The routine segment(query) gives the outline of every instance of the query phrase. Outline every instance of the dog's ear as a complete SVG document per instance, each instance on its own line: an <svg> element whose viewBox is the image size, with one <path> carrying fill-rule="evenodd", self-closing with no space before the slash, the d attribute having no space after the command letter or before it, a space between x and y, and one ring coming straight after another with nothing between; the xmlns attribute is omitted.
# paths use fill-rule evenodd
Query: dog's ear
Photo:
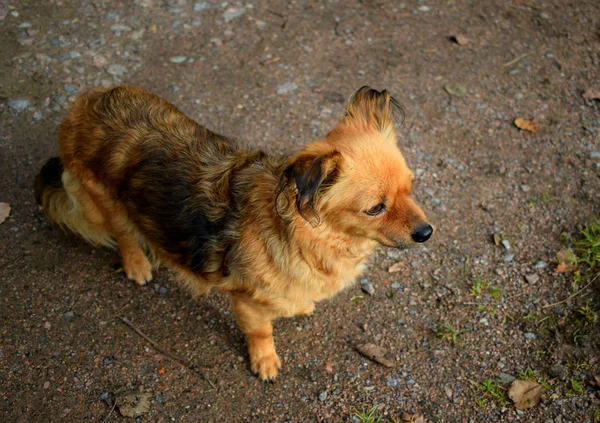
<svg viewBox="0 0 600 423"><path fill-rule="evenodd" d="M367 86L363 86L353 94L346 104L346 111L344 121L349 124L360 127L364 129L374 128L380 132L386 137L395 134L395 126L396 122L402 124L404 120L404 113L398 101L391 96L390 92L386 90L380 91L375 90Z"/></svg>
<svg viewBox="0 0 600 423"><path fill-rule="evenodd" d="M341 155L338 151L333 150L325 154L302 153L294 158L284 171L280 178L278 195L282 193L292 182L295 186L295 193L296 197L295 201L297 210L302 217L314 226L316 226L320 223L320 219L315 208L315 203L318 199L318 196L327 190L330 186L334 184L338 174Z"/></svg>

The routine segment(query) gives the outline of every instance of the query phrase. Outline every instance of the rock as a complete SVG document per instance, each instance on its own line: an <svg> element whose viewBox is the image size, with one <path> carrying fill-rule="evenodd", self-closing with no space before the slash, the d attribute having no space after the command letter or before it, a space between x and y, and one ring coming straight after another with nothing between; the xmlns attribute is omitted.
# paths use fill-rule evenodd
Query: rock
<svg viewBox="0 0 600 423"><path fill-rule="evenodd" d="M503 260L507 263L512 262L514 258L514 254L508 254L504 256Z"/></svg>
<svg viewBox="0 0 600 423"><path fill-rule="evenodd" d="M418 7L418 10L422 12L426 12L430 11L430 7L426 6L427 5L423 5Z"/></svg>
<svg viewBox="0 0 600 423"><path fill-rule="evenodd" d="M533 340L537 339L537 335L535 333L531 332L525 332L524 335L525 338L529 340Z"/></svg>
<svg viewBox="0 0 600 423"><path fill-rule="evenodd" d="M569 373L568 369L564 366L560 364L557 363L549 368L548 371L549 375L562 381L567 381L569 378Z"/></svg>
<svg viewBox="0 0 600 423"><path fill-rule="evenodd" d="M162 286L158 289L159 294L164 295L166 295L168 293L168 289L166 287Z"/></svg>
<svg viewBox="0 0 600 423"><path fill-rule="evenodd" d="M127 73L127 69L125 66L117 64L112 64L107 69L108 73L115 77L121 77L125 74Z"/></svg>
<svg viewBox="0 0 600 423"><path fill-rule="evenodd" d="M143 36L145 32L145 29L142 28L142 29L135 31L131 33L130 38L133 40L140 40Z"/></svg>
<svg viewBox="0 0 600 423"><path fill-rule="evenodd" d="M600 151L594 151L590 152L590 158L595 159L600 159Z"/></svg>
<svg viewBox="0 0 600 423"><path fill-rule="evenodd" d="M415 385L416 384L415 380L411 379L410 379L406 382L407 386L411 387Z"/></svg>
<svg viewBox="0 0 600 423"><path fill-rule="evenodd" d="M386 385L389 387L396 387L398 384L398 379L394 377L387 380Z"/></svg>
<svg viewBox="0 0 600 423"><path fill-rule="evenodd" d="M116 24L111 26L111 31L112 31L116 34L114 35L120 36L122 32L127 32L132 31L132 28L126 25L120 24Z"/></svg>
<svg viewBox="0 0 600 423"><path fill-rule="evenodd" d="M369 295L373 295L375 291L375 289L373 285L368 279L364 278L360 280L361 290Z"/></svg>
<svg viewBox="0 0 600 423"><path fill-rule="evenodd" d="M74 317L74 312L72 311L71 311L64 313L61 317L65 319L70 319Z"/></svg>
<svg viewBox="0 0 600 423"><path fill-rule="evenodd" d="M530 189L529 185L525 184L522 184L521 186L521 190L524 192L529 192L530 190Z"/></svg>
<svg viewBox="0 0 600 423"><path fill-rule="evenodd" d="M505 239L501 241L501 243L504 247L506 250L510 250L511 248L510 242L506 239Z"/></svg>
<svg viewBox="0 0 600 423"><path fill-rule="evenodd" d="M198 2L200 3L195 3L193 6L193 11L198 12L205 10L208 10L210 7L209 3L205 2Z"/></svg>
<svg viewBox="0 0 600 423"><path fill-rule="evenodd" d="M287 82L283 84L282 84L277 87L277 94L281 95L288 94L294 91L298 88L297 84L296 84L292 82Z"/></svg>
<svg viewBox="0 0 600 423"><path fill-rule="evenodd" d="M14 112L18 114L22 112L26 109L31 105L31 101L29 99L23 98L15 98L17 99L9 100L8 103L7 103L10 109L14 111Z"/></svg>
<svg viewBox="0 0 600 423"><path fill-rule="evenodd" d="M255 22L256 26L260 29L264 29L266 27L267 23L261 20L256 19Z"/></svg>
<svg viewBox="0 0 600 423"><path fill-rule="evenodd" d="M502 372L499 374L499 378L502 382L507 383L512 383L512 382L517 379L512 375Z"/></svg>
<svg viewBox="0 0 600 423"><path fill-rule="evenodd" d="M526 282L532 285L537 283L538 282L540 278L539 275L535 274L526 274L525 277Z"/></svg>
<svg viewBox="0 0 600 423"><path fill-rule="evenodd" d="M179 64L185 62L187 59L187 57L182 55L177 55L179 56L174 56L170 58L170 62L177 64Z"/></svg>
<svg viewBox="0 0 600 423"><path fill-rule="evenodd" d="M328 395L328 392L326 391L322 391L318 396L319 400L322 402L326 400Z"/></svg>
<svg viewBox="0 0 600 423"><path fill-rule="evenodd" d="M69 84L66 84L64 87L65 91L66 91L70 94L76 94L79 90L78 88L73 85Z"/></svg>
<svg viewBox="0 0 600 423"><path fill-rule="evenodd" d="M533 269L539 270L540 269L544 269L548 267L548 264L545 262L541 260L539 260L533 265Z"/></svg>
<svg viewBox="0 0 600 423"><path fill-rule="evenodd" d="M229 7L225 12L224 11L223 17L226 23L227 23L242 16L246 13L246 9L244 8Z"/></svg>

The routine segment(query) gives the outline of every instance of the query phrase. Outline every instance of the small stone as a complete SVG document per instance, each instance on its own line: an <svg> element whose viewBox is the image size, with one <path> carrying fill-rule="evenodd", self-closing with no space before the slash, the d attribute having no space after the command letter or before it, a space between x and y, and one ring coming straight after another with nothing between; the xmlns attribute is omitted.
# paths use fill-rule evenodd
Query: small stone
<svg viewBox="0 0 600 423"><path fill-rule="evenodd" d="M260 29L262 29L266 27L267 23L261 20L256 19L255 22L256 26Z"/></svg>
<svg viewBox="0 0 600 423"><path fill-rule="evenodd" d="M125 74L127 73L127 69L125 66L117 64L112 64L107 69L108 73L115 77L121 77Z"/></svg>
<svg viewBox="0 0 600 423"><path fill-rule="evenodd" d="M328 393L327 391L324 391L320 393L318 397L321 402L325 401L327 399Z"/></svg>
<svg viewBox="0 0 600 423"><path fill-rule="evenodd" d="M546 52L545 55L546 58L553 58L555 57L553 53L549 52Z"/></svg>
<svg viewBox="0 0 600 423"><path fill-rule="evenodd" d="M158 291L160 295L166 295L168 293L168 289L166 287L162 286L161 286Z"/></svg>
<svg viewBox="0 0 600 423"><path fill-rule="evenodd" d="M539 270L540 269L544 269L548 267L548 264L542 260L538 260L533 266L533 269Z"/></svg>
<svg viewBox="0 0 600 423"><path fill-rule="evenodd" d="M100 393L99 398L100 400L105 401L107 402L109 399L110 398L110 394L107 392L105 392L101 394Z"/></svg>
<svg viewBox="0 0 600 423"><path fill-rule="evenodd" d="M402 284L398 282L394 282L389 286L394 289L398 289L402 288Z"/></svg>
<svg viewBox="0 0 600 423"><path fill-rule="evenodd" d="M19 98L8 101L8 105L11 110L18 114L22 112L26 109L31 105L31 101L29 99L23 98Z"/></svg>
<svg viewBox="0 0 600 423"><path fill-rule="evenodd" d="M537 335L535 333L531 332L525 332L524 335L525 338L529 340L533 340L537 339Z"/></svg>
<svg viewBox="0 0 600 423"><path fill-rule="evenodd" d="M133 40L140 40L143 36L145 32L145 29L141 29L131 33L130 38Z"/></svg>
<svg viewBox="0 0 600 423"><path fill-rule="evenodd" d="M394 377L387 380L386 385L389 387L396 387L398 384L398 379Z"/></svg>
<svg viewBox="0 0 600 423"><path fill-rule="evenodd" d="M277 87L277 94L281 95L288 94L292 92L298 88L297 84L296 84L292 82L287 82L283 84L282 84Z"/></svg>
<svg viewBox="0 0 600 423"><path fill-rule="evenodd" d="M226 23L227 23L242 16L246 13L246 9L244 8L240 8L230 7L224 12L223 17Z"/></svg>
<svg viewBox="0 0 600 423"><path fill-rule="evenodd" d="M600 159L600 151L594 151L590 152L590 158L593 159Z"/></svg>
<svg viewBox="0 0 600 423"><path fill-rule="evenodd" d="M555 364L549 368L548 372L550 376L560 379L562 381L566 381L569 377L569 373L568 369L564 366L560 364Z"/></svg>
<svg viewBox="0 0 600 423"><path fill-rule="evenodd" d="M514 258L514 254L506 254L503 259L504 261L504 262L508 263L512 262Z"/></svg>
<svg viewBox="0 0 600 423"><path fill-rule="evenodd" d="M426 12L430 11L430 7L426 6L427 5L423 5L419 7L418 6L418 10L422 12Z"/></svg>
<svg viewBox="0 0 600 423"><path fill-rule="evenodd" d="M364 278L360 280L360 282L362 291L368 294L369 295L373 295L375 291L375 289L373 285L368 279Z"/></svg>
<svg viewBox="0 0 600 423"><path fill-rule="evenodd" d="M507 250L511 250L511 246L510 242L506 239L505 239L501 241L501 243L504 247Z"/></svg>
<svg viewBox="0 0 600 423"><path fill-rule="evenodd" d="M70 319L74 317L74 312L72 311L71 311L64 313L61 317L65 319Z"/></svg>
<svg viewBox="0 0 600 423"><path fill-rule="evenodd" d="M205 2L198 2L200 3L195 3L193 6L193 11L198 12L205 10L208 10L210 7L209 3Z"/></svg>
<svg viewBox="0 0 600 423"><path fill-rule="evenodd" d="M70 94L76 94L79 90L78 88L73 85L69 84L66 84L64 87L65 91L66 91Z"/></svg>
<svg viewBox="0 0 600 423"><path fill-rule="evenodd" d="M536 284L539 280L540 279L539 275L535 274L528 274L526 275L525 276L525 280L530 284Z"/></svg>
<svg viewBox="0 0 600 423"><path fill-rule="evenodd" d="M187 57L182 55L178 55L170 58L170 62L177 64L183 63L183 62L187 60Z"/></svg>
<svg viewBox="0 0 600 423"><path fill-rule="evenodd" d="M410 379L406 382L407 386L411 387L415 385L416 384L415 380L411 379Z"/></svg>
<svg viewBox="0 0 600 423"><path fill-rule="evenodd" d="M103 364L104 366L108 366L112 364L113 362L113 358L111 357L105 357L103 360Z"/></svg>
<svg viewBox="0 0 600 423"><path fill-rule="evenodd" d="M50 386L50 382L46 381L45 383L44 381L43 388L44 389L48 389Z"/></svg>
<svg viewBox="0 0 600 423"><path fill-rule="evenodd" d="M132 30L133 29L129 26L121 24L116 24L111 26L111 31L115 32L115 33L120 35L120 33L124 32L128 32Z"/></svg>
<svg viewBox="0 0 600 423"><path fill-rule="evenodd" d="M524 185L521 185L521 190L524 192L528 192L530 191L530 187L526 184L522 184Z"/></svg>
<svg viewBox="0 0 600 423"><path fill-rule="evenodd" d="M502 372L499 374L499 378L502 382L507 383L511 383L516 379L515 376Z"/></svg>

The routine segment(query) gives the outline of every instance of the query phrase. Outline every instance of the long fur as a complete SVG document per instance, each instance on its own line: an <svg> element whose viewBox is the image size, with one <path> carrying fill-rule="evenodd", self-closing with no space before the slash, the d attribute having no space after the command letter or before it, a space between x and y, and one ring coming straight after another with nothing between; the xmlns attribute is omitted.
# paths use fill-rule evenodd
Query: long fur
<svg viewBox="0 0 600 423"><path fill-rule="evenodd" d="M388 92L363 87L349 100L343 120L323 139L310 144L292 156L273 157L256 150L248 149L197 124L168 103L140 88L118 87L106 90L95 90L78 97L59 130L60 157L49 160L36 179L34 194L48 216L61 226L75 232L94 244L119 246L126 275L141 285L152 279L152 267L147 254L175 270L183 284L196 296L214 287L229 292L236 317L247 338L252 369L263 379L275 378L281 363L274 349L271 321L278 317L310 313L317 301L329 298L352 283L363 270L365 261L379 244L401 247L411 243L411 234L425 223L425 216L410 197L412 176L396 144L394 112L398 105Z"/></svg>

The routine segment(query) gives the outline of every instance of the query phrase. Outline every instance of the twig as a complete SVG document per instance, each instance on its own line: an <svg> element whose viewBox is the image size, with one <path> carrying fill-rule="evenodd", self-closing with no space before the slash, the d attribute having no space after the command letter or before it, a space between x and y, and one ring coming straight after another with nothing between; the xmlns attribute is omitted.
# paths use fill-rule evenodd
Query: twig
<svg viewBox="0 0 600 423"><path fill-rule="evenodd" d="M512 65L516 63L522 59L530 54L531 53L525 53L521 55L510 61L503 64L504 67L507 67Z"/></svg>
<svg viewBox="0 0 600 423"><path fill-rule="evenodd" d="M550 308L559 305L568 301L578 295L590 286L600 275L600 274L598 274L585 286L575 293L563 300L555 303L543 306L542 308Z"/></svg>
<svg viewBox="0 0 600 423"><path fill-rule="evenodd" d="M206 376L198 370L193 368L190 364L175 356L158 345L155 341L150 338L137 327L130 321L126 317L118 316L120 320L128 326L149 343L159 352L169 358L178 363L183 367L195 373L210 384L213 389L217 389L216 388L215 384Z"/></svg>
<svg viewBox="0 0 600 423"><path fill-rule="evenodd" d="M108 414L105 418L102 423L106 423L109 418L112 414L117 404L117 400L115 397L115 401L114 399L112 407Z"/></svg>

